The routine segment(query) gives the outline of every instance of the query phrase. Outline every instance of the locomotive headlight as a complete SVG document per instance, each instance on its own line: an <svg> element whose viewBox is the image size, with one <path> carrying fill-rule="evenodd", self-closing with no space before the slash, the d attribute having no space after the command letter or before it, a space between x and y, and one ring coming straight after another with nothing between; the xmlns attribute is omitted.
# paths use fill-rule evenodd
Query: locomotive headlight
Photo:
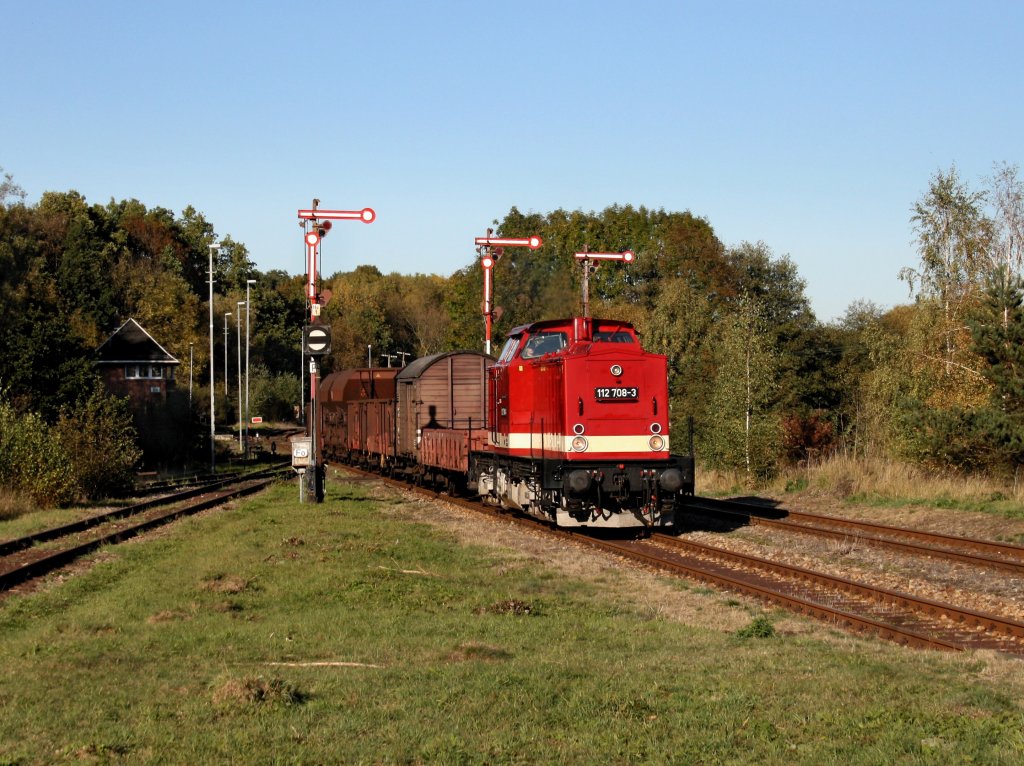
<svg viewBox="0 0 1024 766"><path fill-rule="evenodd" d="M582 452L588 449L588 443L586 438L582 436L577 436L572 439L571 443L571 447L573 451Z"/></svg>
<svg viewBox="0 0 1024 766"><path fill-rule="evenodd" d="M616 364L611 366L610 371L613 376L617 377L621 376L623 372L623 368L620 365Z"/></svg>
<svg viewBox="0 0 1024 766"><path fill-rule="evenodd" d="M649 444L650 448L654 451L661 451L665 445L665 441L663 437L659 435L653 435L649 440Z"/></svg>

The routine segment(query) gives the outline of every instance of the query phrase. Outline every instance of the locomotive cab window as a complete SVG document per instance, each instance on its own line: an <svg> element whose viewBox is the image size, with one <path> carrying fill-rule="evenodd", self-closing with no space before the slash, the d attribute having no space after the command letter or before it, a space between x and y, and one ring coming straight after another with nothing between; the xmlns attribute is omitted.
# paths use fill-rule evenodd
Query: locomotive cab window
<svg viewBox="0 0 1024 766"><path fill-rule="evenodd" d="M596 331L594 334L594 342L600 342L627 343L634 343L635 339L631 334L623 330L612 330L608 331Z"/></svg>
<svg viewBox="0 0 1024 766"><path fill-rule="evenodd" d="M523 359L527 359L534 358L559 351L564 348L567 342L567 333L559 331L551 331L549 332L540 332L530 337L527 341L521 355Z"/></svg>
<svg viewBox="0 0 1024 766"><path fill-rule="evenodd" d="M498 362L499 364L508 362L515 356L520 344L520 337L518 336L508 338L500 355Z"/></svg>

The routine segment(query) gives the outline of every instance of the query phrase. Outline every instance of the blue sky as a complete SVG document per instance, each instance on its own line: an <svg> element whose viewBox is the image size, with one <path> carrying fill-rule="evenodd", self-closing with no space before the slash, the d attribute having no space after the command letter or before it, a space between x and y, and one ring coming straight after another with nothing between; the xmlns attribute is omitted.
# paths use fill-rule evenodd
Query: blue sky
<svg viewBox="0 0 1024 766"><path fill-rule="evenodd" d="M0 164L36 203L43 191L76 189L96 204L129 197L179 213L191 203L223 234L245 243L260 270L304 271L303 243L295 212L318 197L325 208L377 210L376 223L340 222L322 246L325 275L370 262L385 272L449 274L475 260L473 239L515 205L524 211L599 210L614 203L691 212L707 219L726 246L759 240L796 263L819 319L834 319L859 298L887 307L909 300L897 271L917 262L909 211L936 171L956 164L963 179L980 188L996 162L1024 162L1024 116L1019 49L1024 29L1024 4L1012 2L653 2L389 2L97 2L0 1L5 72L0 81Z"/></svg>

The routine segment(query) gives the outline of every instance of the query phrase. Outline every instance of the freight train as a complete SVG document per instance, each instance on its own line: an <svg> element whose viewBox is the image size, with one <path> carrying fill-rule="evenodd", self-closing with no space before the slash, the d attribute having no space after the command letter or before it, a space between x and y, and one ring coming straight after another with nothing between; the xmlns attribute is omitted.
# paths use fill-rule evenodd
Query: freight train
<svg viewBox="0 0 1024 766"><path fill-rule="evenodd" d="M355 368L325 376L319 387L318 427L320 454L326 459L365 466L422 484L430 483L567 527L670 527L683 500L694 493L694 458L670 453L667 357L643 350L633 325L620 321L578 317L570 319L537 322L512 329L498 359L476 351L447 352L420 358L401 369Z"/></svg>

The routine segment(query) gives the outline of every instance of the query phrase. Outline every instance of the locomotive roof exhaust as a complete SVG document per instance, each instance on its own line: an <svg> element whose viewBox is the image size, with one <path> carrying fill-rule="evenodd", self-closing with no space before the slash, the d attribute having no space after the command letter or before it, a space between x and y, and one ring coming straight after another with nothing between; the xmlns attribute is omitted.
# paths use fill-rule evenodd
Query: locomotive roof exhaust
<svg viewBox="0 0 1024 766"><path fill-rule="evenodd" d="M591 342L593 339L593 323L591 317L573 317L573 327L574 341L579 342Z"/></svg>

